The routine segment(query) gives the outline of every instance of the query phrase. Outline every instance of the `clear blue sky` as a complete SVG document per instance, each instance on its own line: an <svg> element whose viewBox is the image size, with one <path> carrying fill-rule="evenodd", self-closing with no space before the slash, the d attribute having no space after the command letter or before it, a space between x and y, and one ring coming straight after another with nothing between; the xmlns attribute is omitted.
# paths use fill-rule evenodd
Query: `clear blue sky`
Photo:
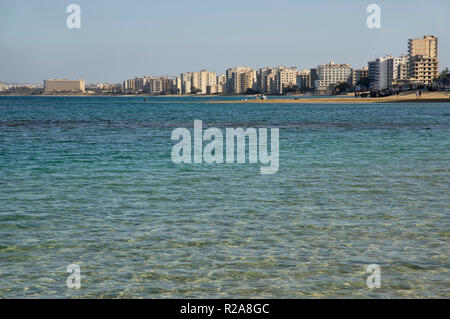
<svg viewBox="0 0 450 319"><path fill-rule="evenodd" d="M450 0L398 0L394 1L326 0L311 1L307 0L185 0L158 1L148 0L117 1L87 0L44 0L40 1L20 0L0 0L0 82L40 83L43 79L57 77L86 79L87 83L112 81L116 82L139 75L177 75L181 72L194 71L205 69L222 73L229 67L244 65L254 67L285 65L309 68L332 60L358 67L366 65L368 60L388 54L398 55L407 52L407 38L433 34L439 37L439 68L450 67ZM369 29L366 25L366 6L372 3L380 4L381 10L381 29ZM66 8L71 2L81 6L81 29L68 29L66 25Z"/></svg>

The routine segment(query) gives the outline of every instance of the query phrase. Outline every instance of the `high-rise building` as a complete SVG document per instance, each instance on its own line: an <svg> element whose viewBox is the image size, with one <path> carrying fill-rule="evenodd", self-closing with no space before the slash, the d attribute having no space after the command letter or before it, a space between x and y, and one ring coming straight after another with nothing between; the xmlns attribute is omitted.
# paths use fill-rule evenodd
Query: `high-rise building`
<svg viewBox="0 0 450 319"><path fill-rule="evenodd" d="M135 83L134 88L136 92L142 93L144 87L145 81L143 77L137 77L134 79Z"/></svg>
<svg viewBox="0 0 450 319"><path fill-rule="evenodd" d="M135 80L136 79L128 79L123 82L123 92L126 93L134 93L136 91Z"/></svg>
<svg viewBox="0 0 450 319"><path fill-rule="evenodd" d="M313 89L315 89L315 85L318 78L318 73L317 68L312 68L310 69L311 77L311 85Z"/></svg>
<svg viewBox="0 0 450 319"><path fill-rule="evenodd" d="M408 79L409 60L409 56L405 54L402 54L402 55L398 57L394 57L393 64L393 77L394 81L398 82L405 81Z"/></svg>
<svg viewBox="0 0 450 319"><path fill-rule="evenodd" d="M201 72L190 72L182 73L176 80L176 85L177 91L181 94L189 94L194 92L201 94L207 94L208 90L208 86L213 86L217 84L217 76L215 72L211 72L204 70L199 71Z"/></svg>
<svg viewBox="0 0 450 319"><path fill-rule="evenodd" d="M409 77L410 81L425 84L430 84L434 79L438 77L438 39L434 36L425 36L422 38L408 39L409 70Z"/></svg>
<svg viewBox="0 0 450 319"><path fill-rule="evenodd" d="M297 75L298 71L296 67L284 68L286 67L279 67L276 76L276 94L283 94L285 93L285 89L291 87L297 87Z"/></svg>
<svg viewBox="0 0 450 319"><path fill-rule="evenodd" d="M181 94L189 94L191 93L192 85L192 72L188 72L184 73L181 73L179 79ZM178 84L178 79L177 82Z"/></svg>
<svg viewBox="0 0 450 319"><path fill-rule="evenodd" d="M270 67L264 67L266 68L261 68L257 71L256 78L256 83L257 81L256 87L258 92L264 94L276 94L277 90L277 83L276 78L277 76L278 68Z"/></svg>
<svg viewBox="0 0 450 319"><path fill-rule="evenodd" d="M209 72L205 70L201 70L200 72L193 72L192 75L192 87L196 89L198 93L203 94L207 94L207 87L211 85L215 85L217 82L217 77L216 72Z"/></svg>
<svg viewBox="0 0 450 319"><path fill-rule="evenodd" d="M147 76L149 77L144 77L144 84L143 91L144 93L155 94L164 94L175 93L174 86L174 80L167 77L159 77Z"/></svg>
<svg viewBox="0 0 450 319"><path fill-rule="evenodd" d="M324 64L317 67L317 79L315 85L316 90L330 90L335 85L341 83L346 83L351 86L352 72L352 67L348 64L337 64L332 61L328 64Z"/></svg>
<svg viewBox="0 0 450 319"><path fill-rule="evenodd" d="M438 39L434 36L425 36L421 38L408 39L408 54L411 56L422 56L432 58L438 58Z"/></svg>
<svg viewBox="0 0 450 319"><path fill-rule="evenodd" d="M297 87L297 76L298 72L297 68L293 67L288 67L280 66L278 67L271 67L261 68L257 71L255 75L256 79L256 85L253 87L259 92L265 94L283 94L286 88L291 87Z"/></svg>
<svg viewBox="0 0 450 319"><path fill-rule="evenodd" d="M44 92L85 92L85 81L81 79L76 80L60 79L47 79L49 80L44 80Z"/></svg>
<svg viewBox="0 0 450 319"><path fill-rule="evenodd" d="M368 62L368 67L369 87L371 91L379 91L387 88L391 86L394 79L394 59L392 55L388 55L384 57L375 58L377 59Z"/></svg>
<svg viewBox="0 0 450 319"><path fill-rule="evenodd" d="M352 84L354 88L359 87L359 89L367 89L369 88L364 86L368 84L369 71L368 67L364 67L360 69L353 69L352 82Z"/></svg>
<svg viewBox="0 0 450 319"><path fill-rule="evenodd" d="M249 67L235 67L227 69L226 74L226 93L231 94L239 94L246 93L250 89L255 89L256 79L256 72Z"/></svg>
<svg viewBox="0 0 450 319"><path fill-rule="evenodd" d="M308 90L313 88L313 86L311 82L311 70L309 69L305 69L297 72L297 86L302 90Z"/></svg>

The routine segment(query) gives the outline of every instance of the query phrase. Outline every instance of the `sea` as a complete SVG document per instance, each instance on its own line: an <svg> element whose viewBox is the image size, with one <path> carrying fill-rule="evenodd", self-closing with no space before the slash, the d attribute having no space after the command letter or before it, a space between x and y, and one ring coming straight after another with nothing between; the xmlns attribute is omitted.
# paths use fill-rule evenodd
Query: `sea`
<svg viewBox="0 0 450 319"><path fill-rule="evenodd" d="M317 104L297 103L239 103L244 97L150 97L136 96L124 97L2 96L0 100L0 298L450 298L450 103ZM279 170L274 174L260 174L261 163L173 163L171 153L174 143L170 134L177 128L193 129L194 120L202 120L204 128L279 128ZM79 288L71 286L74 274L69 265L79 266ZM370 286L376 274L379 286Z"/></svg>

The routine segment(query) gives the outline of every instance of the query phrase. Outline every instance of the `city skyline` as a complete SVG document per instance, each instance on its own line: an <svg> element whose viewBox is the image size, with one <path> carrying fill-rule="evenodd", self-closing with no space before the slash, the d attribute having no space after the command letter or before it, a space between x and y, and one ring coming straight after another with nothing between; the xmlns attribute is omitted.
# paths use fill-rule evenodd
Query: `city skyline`
<svg viewBox="0 0 450 319"><path fill-rule="evenodd" d="M12 4L0 0L0 81L22 83L42 83L43 79L58 78L83 78L88 83L120 82L125 79L148 74L174 77L184 72L205 69L223 75L228 68L235 66L248 66L254 69L266 66L282 65L302 69L310 68L333 60L339 63L347 63L356 68L367 66L367 61L389 54L396 56L407 53L407 39L432 34L440 39L439 50L444 53L450 51L450 23L447 17L450 7L449 2L436 0L431 3L423 1L411 1L406 4L377 1L381 8L381 29L369 29L366 25L368 1L352 1L350 6L343 6L329 1L320 4L298 3L283 1L275 3L250 1L240 4L240 11L233 10L234 2L225 7L215 3L199 2L194 5L179 2L171 3L146 3L138 1L127 7L119 6L117 2L94 2L80 1L82 25L80 30L68 29L65 24L68 14L65 9L69 2L42 1L38 4L19 1ZM450 65L450 55L441 53L439 71ZM407 24L395 17L409 17L411 23ZM424 6L431 9L427 15L423 11ZM321 19L326 20L327 24L320 24Z"/></svg>

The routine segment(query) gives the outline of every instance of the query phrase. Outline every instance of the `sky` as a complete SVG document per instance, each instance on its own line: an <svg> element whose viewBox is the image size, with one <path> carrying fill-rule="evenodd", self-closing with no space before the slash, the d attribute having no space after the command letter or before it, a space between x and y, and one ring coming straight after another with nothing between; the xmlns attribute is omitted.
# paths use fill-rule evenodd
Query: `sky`
<svg viewBox="0 0 450 319"><path fill-rule="evenodd" d="M407 39L436 34L439 41L439 70L450 67L450 0L372 0L368 1L354 0L219 0L146 0L121 1L109 0L42 0L38 1L22 0L0 0L0 82L39 83L48 78L83 78L88 83L117 82L143 75L159 75L176 76L183 72L206 70L224 74L226 69L235 66L249 66L255 68L267 66L295 66L300 69L314 67L332 60L339 63L349 63L355 68L366 66L368 61L387 54L399 55L407 52ZM69 14L65 9L73 3L81 7L81 29L69 29L65 23ZM366 12L367 5L377 3L381 9L381 28L368 29L366 20L370 13Z"/></svg>

